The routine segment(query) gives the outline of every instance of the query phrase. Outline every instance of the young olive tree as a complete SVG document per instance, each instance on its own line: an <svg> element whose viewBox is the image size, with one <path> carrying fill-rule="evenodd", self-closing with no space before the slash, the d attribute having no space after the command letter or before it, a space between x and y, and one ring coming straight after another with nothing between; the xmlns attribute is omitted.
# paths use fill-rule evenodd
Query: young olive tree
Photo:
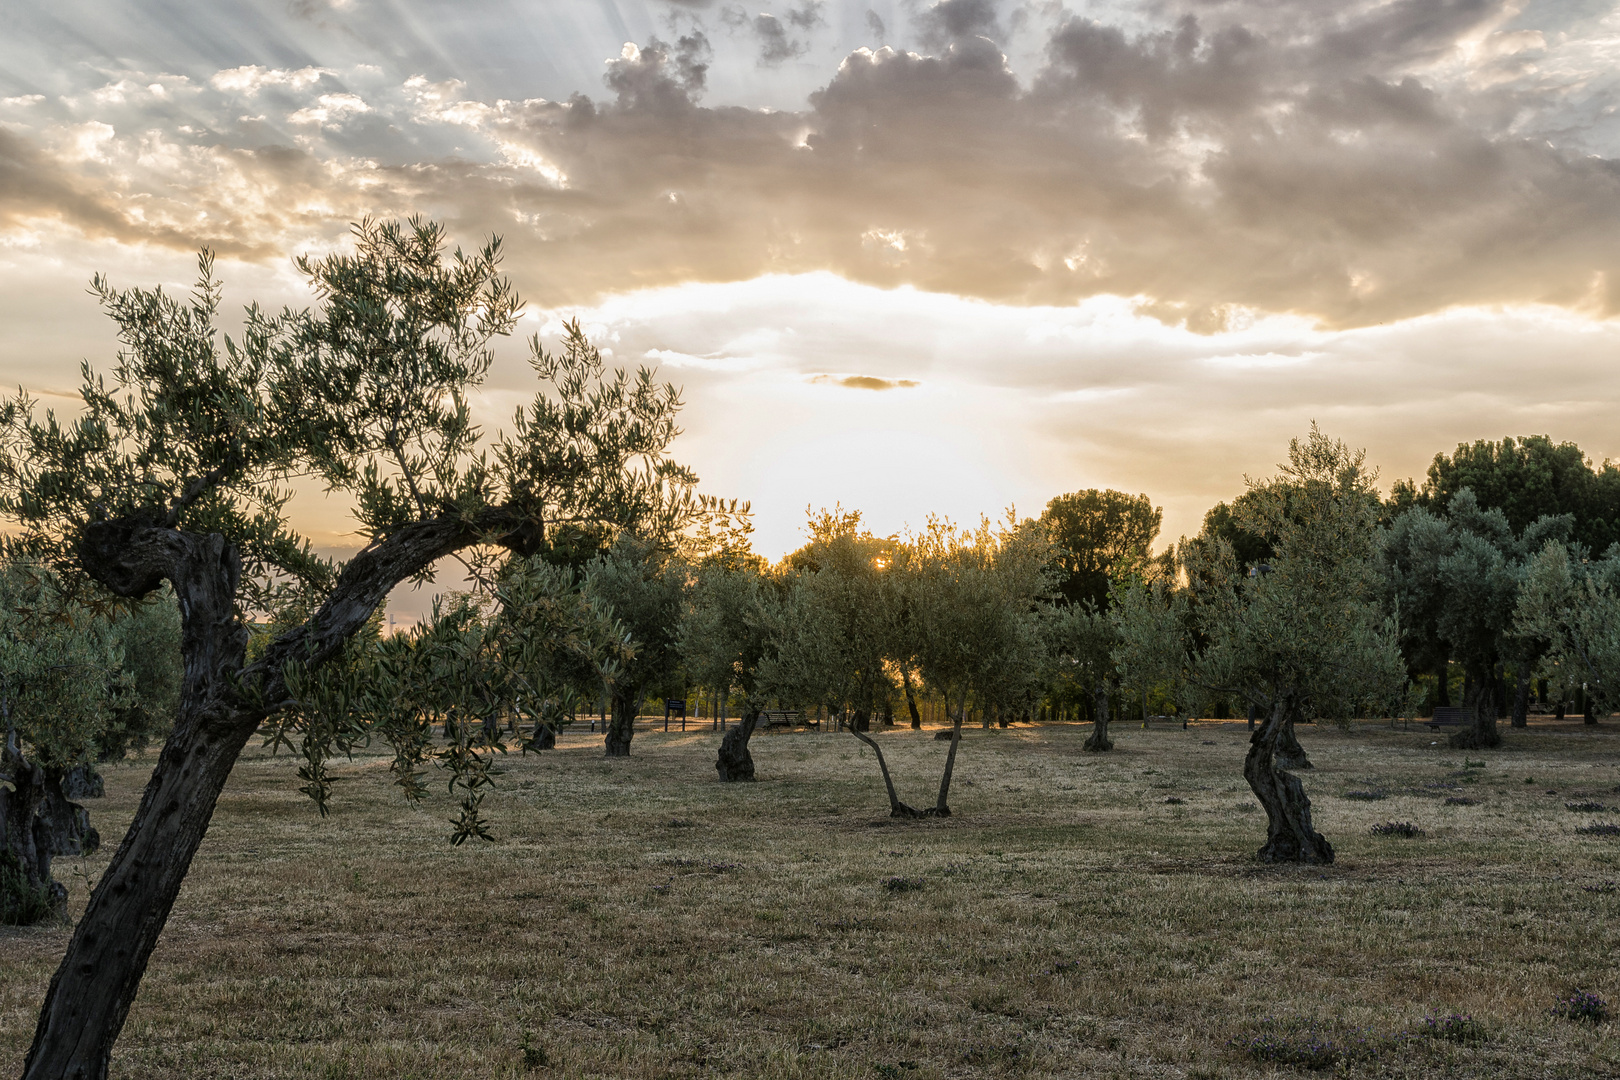
<svg viewBox="0 0 1620 1080"><path fill-rule="evenodd" d="M1538 639L1547 645L1544 668L1566 685L1584 685L1588 693L1606 710L1620 709L1620 544L1613 545L1601 560L1582 560L1580 548L1549 540L1527 565L1515 612L1515 632L1522 637Z"/></svg>
<svg viewBox="0 0 1620 1080"><path fill-rule="evenodd" d="M755 558L714 559L698 565L688 607L680 625L677 646L688 674L701 685L716 689L729 697L733 689L742 695L742 711L737 724L724 733L715 766L721 782L753 782L756 771L749 747L761 711L767 706L771 690L770 665L779 647L782 623L783 584Z"/></svg>
<svg viewBox="0 0 1620 1080"><path fill-rule="evenodd" d="M1325 437L1313 426L1307 441L1292 440L1288 460L1273 479L1250 483L1250 499L1244 500L1239 525L1271 542L1275 553L1268 570L1239 574L1230 543L1183 546L1190 556L1184 564L1204 647L1191 661L1189 676L1209 692L1237 695L1260 707L1265 719L1253 735L1243 774L1268 815L1268 839L1257 854L1266 862L1331 863L1333 846L1314 829L1302 783L1279 761L1296 720L1309 715L1344 715L1362 705L1382 705L1399 696L1406 681L1393 627L1374 602L1378 500L1363 455Z"/></svg>
<svg viewBox="0 0 1620 1080"><path fill-rule="evenodd" d="M513 329L521 302L499 270L499 242L447 255L441 227L416 220L406 225L368 221L356 227L354 250L296 262L317 296L317 307L271 314L250 306L241 338L221 337L215 326L222 292L206 252L192 297L94 283L124 346L109 376L84 367L81 413L63 420L21 395L3 408L0 502L12 553L49 561L72 587L139 599L170 585L179 605L184 676L178 713L131 826L90 898L47 993L24 1070L27 1078L104 1077L114 1042L227 777L245 743L265 720L297 703L297 681L340 655L398 582L427 578L439 560L462 552L476 570L494 570L507 555L538 552L554 531L575 526L673 531L702 508L690 473L667 458L680 396L648 373L609 372L575 323L557 354L533 344L531 362L542 387L507 435L485 440L466 403L492 363L489 341ZM353 503L364 547L343 563L317 557L285 514L290 482L308 476ZM309 617L283 630L249 663L250 614L272 612L289 589L309 597Z"/></svg>
<svg viewBox="0 0 1620 1080"><path fill-rule="evenodd" d="M1082 748L1091 752L1109 752L1115 746L1108 732L1110 722L1109 690L1119 680L1112 657L1119 640L1110 612L1100 611L1089 599L1074 603L1050 606L1045 610L1043 626L1048 657L1055 681L1071 686L1092 697L1095 709L1093 730Z"/></svg>
<svg viewBox="0 0 1620 1080"><path fill-rule="evenodd" d="M946 520L931 518L925 531L906 544L904 587L906 591L905 655L914 656L925 681L943 695L953 726L935 806L916 809L897 799L880 746L863 733L855 732L875 751L889 791L892 817L949 816L949 790L970 693L986 702L1005 701L1026 689L1021 681L1043 668L1039 602L1049 598L1055 577L1053 551L1047 528L1034 521L1018 522L1011 512L998 527L984 519L976 530L959 530Z"/></svg>
<svg viewBox="0 0 1620 1080"><path fill-rule="evenodd" d="M67 799L62 787L69 770L98 758L98 745L119 712L134 707L131 680L122 671L122 655L110 620L64 597L55 576L42 568L14 562L0 569L0 711L4 740L0 747L0 924L31 923L63 910L67 890L50 876L53 857L93 852L100 841L83 808Z"/></svg>
<svg viewBox="0 0 1620 1080"><path fill-rule="evenodd" d="M677 646L691 568L677 554L649 539L624 532L614 542L609 550L588 563L584 580L585 593L602 604L625 626L635 643L634 656L623 663L609 693L612 713L603 740L607 757L628 757L636 718L648 688L663 688L679 677L679 651Z"/></svg>
<svg viewBox="0 0 1620 1080"><path fill-rule="evenodd" d="M1107 614L1114 631L1115 643L1111 657L1122 688L1140 696L1142 704L1142 723L1146 727L1149 694L1156 690L1168 690L1173 698L1179 696L1188 661L1185 624L1188 617L1187 597L1162 577L1151 580L1134 577L1116 583L1112 589L1113 602Z"/></svg>

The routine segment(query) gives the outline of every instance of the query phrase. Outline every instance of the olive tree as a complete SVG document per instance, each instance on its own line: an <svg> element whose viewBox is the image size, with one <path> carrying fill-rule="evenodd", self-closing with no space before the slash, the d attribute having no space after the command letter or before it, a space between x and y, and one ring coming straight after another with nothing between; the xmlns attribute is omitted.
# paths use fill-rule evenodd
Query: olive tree
<svg viewBox="0 0 1620 1080"><path fill-rule="evenodd" d="M1515 631L1522 636L1537 638L1546 643L1545 669L1556 674L1564 684L1582 684L1608 711L1620 707L1620 543L1611 547L1600 560L1581 559L1581 548L1549 540L1527 565L1515 612Z"/></svg>
<svg viewBox="0 0 1620 1080"><path fill-rule="evenodd" d="M1110 722L1109 691L1118 678L1112 654L1118 642L1115 624L1108 612L1101 611L1087 599L1076 603L1047 607L1043 625L1049 662L1055 682L1069 685L1092 697L1094 704L1094 729L1082 746L1088 752L1105 752L1115 748L1108 731Z"/></svg>
<svg viewBox="0 0 1620 1080"><path fill-rule="evenodd" d="M406 225L368 221L356 227L354 249L295 263L317 296L315 308L271 313L250 306L239 338L217 331L221 287L205 252L192 296L94 282L124 346L109 374L84 366L80 413L62 419L21 395L3 408L0 503L12 552L50 561L71 587L138 599L170 585L181 611L184 672L178 713L127 834L92 893L47 993L24 1070L27 1078L105 1077L112 1047L221 791L245 743L267 718L296 704L298 678L340 656L398 582L428 578L438 561L461 552L475 569L492 570L508 555L538 552L555 530L573 525L671 530L700 508L690 473L666 457L680 395L647 372L609 372L575 323L556 354L532 342L531 363L542 387L505 435L487 439L471 419L467 400L493 363L489 341L513 329L521 301L499 270L499 242L449 254L439 225L415 220ZM285 512L291 482L306 477L353 503L363 547L344 562L317 557ZM273 611L289 589L309 596L309 617L281 631L250 663L246 654L252 613Z"/></svg>
<svg viewBox="0 0 1620 1080"><path fill-rule="evenodd" d="M690 568L676 553L648 538L624 532L614 542L608 551L589 562L584 579L585 593L601 602L623 623L635 642L634 655L625 662L609 691L612 713L604 735L604 753L610 757L629 757L635 719L648 688L665 686L678 676L679 658L678 641Z"/></svg>
<svg viewBox="0 0 1620 1080"><path fill-rule="evenodd" d="M755 558L713 560L699 565L678 634L677 646L689 675L702 685L714 688L729 696L734 689L742 695L742 711L737 724L724 734L715 763L720 782L753 782L756 773L749 745L760 714L768 703L771 688L770 663L778 649L782 622L782 586L777 576L763 568Z"/></svg>
<svg viewBox="0 0 1620 1080"><path fill-rule="evenodd" d="M1266 862L1331 863L1333 846L1314 829L1303 785L1280 761L1296 720L1309 715L1346 715L1355 708L1384 704L1399 696L1406 683L1394 627L1376 605L1374 558L1379 543L1375 475L1364 466L1364 454L1326 437L1313 427L1308 439L1291 441L1288 460L1273 479L1250 483L1250 499L1243 500L1237 524L1274 545L1269 571L1239 572L1231 545L1225 541L1182 547L1189 554L1183 567L1196 601L1192 610L1204 645L1190 657L1188 676L1208 691L1243 697L1263 711L1264 721L1252 735L1243 773L1268 817L1268 836L1258 855Z"/></svg>
<svg viewBox="0 0 1620 1080"><path fill-rule="evenodd" d="M1035 521L1020 522L1011 513L997 526L985 519L974 530L959 530L948 521L932 517L923 533L909 540L905 557L906 616L904 654L915 658L924 680L943 695L953 726L935 805L916 809L898 799L879 745L863 732L854 733L875 751L888 789L892 817L949 817L949 790L970 694L988 702L1011 699L1043 667L1039 602L1050 598L1055 578L1053 550L1047 529Z"/></svg>
<svg viewBox="0 0 1620 1080"><path fill-rule="evenodd" d="M62 910L67 890L50 874L53 857L92 852L100 840L82 807L69 801L62 788L69 769L97 759L99 743L119 712L134 707L131 680L122 671L122 655L109 619L65 598L54 576L44 569L14 562L0 569L0 711L4 740L0 747L0 923L29 923Z"/></svg>

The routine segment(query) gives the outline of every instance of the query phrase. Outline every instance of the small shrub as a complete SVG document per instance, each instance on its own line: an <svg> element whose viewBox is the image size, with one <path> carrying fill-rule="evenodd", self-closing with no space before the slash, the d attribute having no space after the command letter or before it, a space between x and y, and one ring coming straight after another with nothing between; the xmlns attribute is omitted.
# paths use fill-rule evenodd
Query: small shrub
<svg viewBox="0 0 1620 1080"><path fill-rule="evenodd" d="M1567 811L1590 813L1603 812L1609 809L1605 804L1593 801L1587 801L1585 802L1570 802L1565 804Z"/></svg>
<svg viewBox="0 0 1620 1080"><path fill-rule="evenodd" d="M1612 894L1620 891L1620 885L1612 880L1606 880L1599 883L1581 886L1583 891L1591 893L1604 894Z"/></svg>
<svg viewBox="0 0 1620 1080"><path fill-rule="evenodd" d="M1166 805L1181 805L1186 802L1183 798L1175 796L1168 796L1163 800Z"/></svg>
<svg viewBox="0 0 1620 1080"><path fill-rule="evenodd" d="M1469 1015L1457 1014L1440 1015L1432 1014L1425 1016L1425 1032L1429 1037L1442 1039L1463 1044L1476 1044L1482 1042L1485 1036L1483 1026Z"/></svg>
<svg viewBox="0 0 1620 1080"><path fill-rule="evenodd" d="M882 880L882 887L886 890L892 892L902 892L919 890L923 888L926 883L920 878L910 878L898 876L892 876Z"/></svg>
<svg viewBox="0 0 1620 1080"><path fill-rule="evenodd" d="M1257 1031L1253 1034L1231 1040L1227 1046L1257 1061L1317 1071L1333 1069L1340 1065L1377 1057L1381 1051L1402 1041L1406 1036L1405 1032L1392 1036L1378 1034L1367 1029L1323 1027L1313 1022L1295 1020L1287 1021L1265 1018L1256 1024Z"/></svg>
<svg viewBox="0 0 1620 1080"><path fill-rule="evenodd" d="M1593 823L1583 827L1579 827L1575 830L1578 834L1600 836L1620 836L1620 826L1612 823Z"/></svg>
<svg viewBox="0 0 1620 1080"><path fill-rule="evenodd" d="M1470 806L1478 804L1478 800L1464 796L1455 796L1444 799L1444 805L1451 806Z"/></svg>
<svg viewBox="0 0 1620 1080"><path fill-rule="evenodd" d="M1371 834L1377 836L1397 836L1407 838L1420 838L1426 836L1425 831L1417 827L1412 822L1398 821L1391 821L1373 825L1370 830Z"/></svg>
<svg viewBox="0 0 1620 1080"><path fill-rule="evenodd" d="M1464 763L1464 769L1483 769L1486 765L1486 761L1473 762L1465 758Z"/></svg>
<svg viewBox="0 0 1620 1080"><path fill-rule="evenodd" d="M1553 1016L1574 1021L1598 1023L1608 1020L1608 1003L1596 994L1589 992L1575 992L1567 998L1560 998L1550 1011Z"/></svg>
<svg viewBox="0 0 1620 1080"><path fill-rule="evenodd" d="M1354 801L1378 801L1387 797L1386 793L1379 791L1365 790L1345 791L1343 798Z"/></svg>
<svg viewBox="0 0 1620 1080"><path fill-rule="evenodd" d="M544 1047L534 1042L532 1032L525 1031L519 1048L521 1053L525 1069L532 1070L550 1066L549 1055Z"/></svg>

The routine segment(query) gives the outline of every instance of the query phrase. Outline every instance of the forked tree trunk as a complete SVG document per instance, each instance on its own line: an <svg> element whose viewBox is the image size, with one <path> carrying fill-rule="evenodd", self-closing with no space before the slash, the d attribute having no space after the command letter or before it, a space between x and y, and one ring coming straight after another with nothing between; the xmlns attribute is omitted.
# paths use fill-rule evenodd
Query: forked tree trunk
<svg viewBox="0 0 1620 1080"><path fill-rule="evenodd" d="M1515 663L1515 678L1516 682L1511 721L1512 728L1526 728L1531 686L1531 669L1528 663L1522 660Z"/></svg>
<svg viewBox="0 0 1620 1080"><path fill-rule="evenodd" d="M534 731L527 744L529 750L539 751L555 749L557 737L557 728L551 723L540 719L536 724Z"/></svg>
<svg viewBox="0 0 1620 1080"><path fill-rule="evenodd" d="M908 709L913 730L921 730L922 722L913 687L908 666L901 665L901 670L904 690Z"/></svg>
<svg viewBox="0 0 1620 1080"><path fill-rule="evenodd" d="M756 726L759 712L750 704L745 709L738 723L725 732L717 756L716 767L720 782L754 782L755 770L749 747L751 736Z"/></svg>
<svg viewBox="0 0 1620 1080"><path fill-rule="evenodd" d="M858 739L873 750L877 758L891 807L891 817L914 819L950 816L951 812L948 805L948 794L954 768L954 761L960 740L965 704L957 710L954 720L950 743L935 806L919 809L899 800L893 780L880 745L867 734L852 727L850 731Z"/></svg>
<svg viewBox="0 0 1620 1080"><path fill-rule="evenodd" d="M1106 685L1100 685L1093 690L1095 705L1095 716L1093 732L1083 745L1084 750L1094 752L1112 751L1114 745L1108 734L1108 728L1110 720L1109 713L1108 691Z"/></svg>
<svg viewBox="0 0 1620 1080"><path fill-rule="evenodd" d="M634 730L634 724L641 700L641 693L639 689L632 691L615 691L611 699L612 713L605 730L604 751L606 757L629 757Z"/></svg>
<svg viewBox="0 0 1620 1080"><path fill-rule="evenodd" d="M1276 759L1293 711L1285 701L1273 704L1269 715L1251 738L1251 747L1244 763L1244 776L1269 817L1267 841L1257 853L1260 860L1269 863L1285 862L1331 864L1334 857L1332 846L1312 826L1309 801L1298 778L1282 768Z"/></svg>
<svg viewBox="0 0 1620 1080"><path fill-rule="evenodd" d="M1496 683L1487 670L1482 676L1468 679L1469 694L1465 701L1467 706L1472 709L1474 723L1452 734L1449 741L1451 747L1461 749L1486 749L1500 746L1502 739L1497 725L1498 707L1496 696Z"/></svg>

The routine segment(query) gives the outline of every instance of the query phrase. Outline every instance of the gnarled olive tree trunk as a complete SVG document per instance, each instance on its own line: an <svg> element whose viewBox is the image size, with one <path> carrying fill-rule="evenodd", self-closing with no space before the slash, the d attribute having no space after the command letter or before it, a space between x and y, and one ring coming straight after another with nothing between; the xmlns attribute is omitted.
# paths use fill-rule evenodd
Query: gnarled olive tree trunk
<svg viewBox="0 0 1620 1080"><path fill-rule="evenodd" d="M754 782L755 770L749 747L750 739L758 721L759 710L750 704L745 709L737 724L727 730L722 739L715 763L720 782Z"/></svg>
<svg viewBox="0 0 1620 1080"><path fill-rule="evenodd" d="M219 794L239 754L265 714L239 707L232 677L242 670L248 633L232 610L240 566L237 553L217 535L201 537L152 528L135 532L89 531L82 555L89 571L122 595L144 595L163 577L172 582L182 613L182 652L185 662L180 711L127 834L93 893L48 990L25 1067L24 1080L99 1080L106 1075L110 1055L152 951L206 829ZM127 542L132 550L119 553L118 542Z"/></svg>
<svg viewBox="0 0 1620 1080"><path fill-rule="evenodd" d="M353 557L325 601L309 622L279 637L251 669L243 669L248 632L233 610L241 566L237 551L218 534L200 535L139 521L122 520L86 526L77 555L88 574L119 596L141 598L168 580L181 608L184 671L179 711L130 828L92 893L48 989L25 1066L24 1080L104 1080L110 1056L157 940L208 825L218 797L244 745L270 711L292 704L282 672L289 663L316 667L336 655L398 582L484 535L456 517L416 522Z"/></svg>
<svg viewBox="0 0 1620 1080"><path fill-rule="evenodd" d="M1268 816L1268 837L1258 854L1261 861L1330 864L1335 856L1331 844L1312 827L1309 801L1299 779L1279 765L1278 755L1288 728L1292 726L1293 707L1287 701L1276 701L1268 716L1251 738L1251 747L1244 763L1244 775Z"/></svg>
<svg viewBox="0 0 1620 1080"><path fill-rule="evenodd" d="M1451 747L1461 749L1486 749L1500 746L1502 740L1497 724L1498 706L1496 681L1487 671L1484 675L1470 679L1465 705L1472 710L1473 724L1452 734L1448 742Z"/></svg>
<svg viewBox="0 0 1620 1080"><path fill-rule="evenodd" d="M611 698L612 713L605 730L604 751L606 757L629 757L634 725L642 698L641 688L615 690Z"/></svg>
<svg viewBox="0 0 1620 1080"><path fill-rule="evenodd" d="M11 902L22 903L26 892L43 901L42 908L61 913L66 901L66 888L52 878L51 865L56 856L88 854L99 848L99 834L90 825L86 809L66 798L62 785L63 776L26 759L22 752L14 730L8 730L0 756L0 778L10 785L0 785L0 868L16 875L15 886L21 891ZM9 912L5 921L21 921L24 911Z"/></svg>
<svg viewBox="0 0 1620 1080"><path fill-rule="evenodd" d="M1082 746L1085 751L1102 752L1113 750L1114 745L1108 734L1108 727L1110 722L1108 692L1106 685L1100 684L1093 691L1095 706L1094 730Z"/></svg>

